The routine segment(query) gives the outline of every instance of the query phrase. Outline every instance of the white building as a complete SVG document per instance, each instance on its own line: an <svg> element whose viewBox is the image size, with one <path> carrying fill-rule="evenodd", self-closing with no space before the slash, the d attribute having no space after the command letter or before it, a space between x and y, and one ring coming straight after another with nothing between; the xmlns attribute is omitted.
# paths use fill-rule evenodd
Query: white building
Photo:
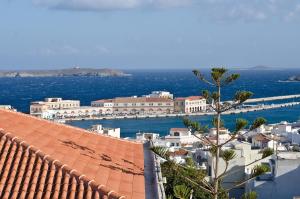
<svg viewBox="0 0 300 199"><path fill-rule="evenodd" d="M47 118L49 114L50 113L44 113L50 110L58 110L75 108L79 108L80 106L80 101L78 100L64 100L61 98L45 98L45 100L44 101L40 101L32 102L30 106L30 114L38 117Z"/></svg>
<svg viewBox="0 0 300 199"><path fill-rule="evenodd" d="M16 109L15 109L10 105L0 105L0 109L12 110L16 111Z"/></svg>
<svg viewBox="0 0 300 199"><path fill-rule="evenodd" d="M91 131L94 132L101 134L102 134L114 137L120 138L120 128L105 128L101 126L103 125L93 125Z"/></svg>
<svg viewBox="0 0 300 199"><path fill-rule="evenodd" d="M264 163L268 163L270 158L272 157L268 157L264 159L260 160L262 156L261 150L257 149L251 149L251 144L246 142L233 141L227 144L223 147L223 150L228 149L232 149L236 155L234 159L230 161L228 167L227 174L222 181L223 188L233 188L236 182L240 182L246 179L248 175L250 175L252 170L254 166ZM211 156L211 152L207 151L198 150L195 155L197 160L201 161L197 163L201 165L205 164L206 166L208 175L207 180L209 181L213 180L214 176L214 168L215 160L214 156ZM240 198L243 191L243 185L241 187L234 189L230 192L230 197ZM220 158L219 161L219 168L218 173L221 174L226 166L226 164L224 160ZM255 162L253 165L249 163Z"/></svg>
<svg viewBox="0 0 300 199"><path fill-rule="evenodd" d="M171 92L163 91L152 91L152 93L148 95L144 95L143 97L156 98L162 98L173 99L173 94L169 93Z"/></svg>
<svg viewBox="0 0 300 199"><path fill-rule="evenodd" d="M267 135L260 133L252 137L252 147L261 149L268 148L276 149L278 144L277 139L277 137L275 137L272 135Z"/></svg>
<svg viewBox="0 0 300 199"><path fill-rule="evenodd" d="M170 131L169 135L165 136L164 138L166 142L170 142L170 146L178 147L182 147L186 145L191 145L196 142L199 142L199 138L198 140L194 135L192 135L191 131L187 128L171 128Z"/></svg>
<svg viewBox="0 0 300 199"><path fill-rule="evenodd" d="M277 135L286 137L287 141L288 141L292 144L296 144L300 145L300 127L298 123L293 123L291 124L287 122L282 122L276 125L275 125L273 130L272 133Z"/></svg>
<svg viewBox="0 0 300 199"><path fill-rule="evenodd" d="M159 139L160 135L156 133L138 132L140 133L136 133L136 140L143 141L143 142L151 140L151 141L155 141Z"/></svg>
<svg viewBox="0 0 300 199"><path fill-rule="evenodd" d="M185 97L175 98L175 106L174 108L176 112L181 113L190 113L205 112L206 110L206 99L201 96L192 96L188 97Z"/></svg>
<svg viewBox="0 0 300 199"><path fill-rule="evenodd" d="M135 97L120 97L112 99L104 100L100 100L94 101L90 104L94 107L99 107L108 108L112 110L115 115L128 115L126 114L132 115L141 114L139 115L148 114L166 114L173 113L174 111L174 102L173 100L168 98L148 97L139 97L133 96Z"/></svg>
<svg viewBox="0 0 300 199"><path fill-rule="evenodd" d="M258 196L258 199L294 199L299 198L300 194L299 184L300 174L300 152L282 152L278 154L278 157L273 159L270 163L272 171L270 174L270 178L266 179L262 178L257 179L248 184L247 191L251 190L257 192Z"/></svg>
<svg viewBox="0 0 300 199"><path fill-rule="evenodd" d="M169 152L170 159L174 161L178 164L184 164L186 163L186 159L188 156L189 152L186 150L181 148L177 149L173 148L171 148L170 147Z"/></svg>
<svg viewBox="0 0 300 199"><path fill-rule="evenodd" d="M225 142L231 138L229 130L225 128L220 128L219 133L219 144L225 143ZM208 138L211 142L216 143L217 139L217 129L215 128L211 128L209 132Z"/></svg>

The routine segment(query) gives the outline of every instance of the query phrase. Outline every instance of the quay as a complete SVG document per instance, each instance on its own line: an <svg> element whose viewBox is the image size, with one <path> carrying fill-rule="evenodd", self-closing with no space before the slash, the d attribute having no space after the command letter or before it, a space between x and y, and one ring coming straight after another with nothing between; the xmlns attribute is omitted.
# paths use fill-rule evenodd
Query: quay
<svg viewBox="0 0 300 199"><path fill-rule="evenodd" d="M154 91L150 94L141 96L123 97L119 97L111 99L104 99L93 101L91 102L90 106L81 106L79 100L64 100L61 98L47 98L43 101L32 102L30 106L30 113L31 115L45 119L61 122L73 120L91 120L114 119L132 119L155 118L172 117L213 115L216 113L208 106L206 99L202 96L176 97L168 91ZM297 105L300 103L300 94L296 94L294 95L279 96L251 99L247 100L245 105L228 111L223 114L235 114L255 111L271 109ZM277 102L276 104L266 103L268 101L283 100L285 99L294 99L287 102ZM261 101L261 104L256 103ZM227 102L232 103L232 101L228 101Z"/></svg>
<svg viewBox="0 0 300 199"><path fill-rule="evenodd" d="M263 102L269 101L282 100L289 99L293 99L300 98L300 94L296 94L298 95L292 95L278 96L270 97L258 98L248 99L245 103Z"/></svg>
<svg viewBox="0 0 300 199"><path fill-rule="evenodd" d="M195 116L210 116L215 115L215 112L211 111L206 111L208 112L188 113L173 113L169 114L145 115L137 115L117 116L118 115L112 116L104 116L98 117L94 116L90 117L83 117L69 118L65 118L62 120L66 121L70 121L91 120L104 120L125 119L136 119L157 118L174 117ZM267 105L259 105L250 107L231 110L228 111L222 114L226 115L233 114L237 114L251 112L266 110L281 108L293 106L300 105L300 102L289 102L291 103L286 103Z"/></svg>

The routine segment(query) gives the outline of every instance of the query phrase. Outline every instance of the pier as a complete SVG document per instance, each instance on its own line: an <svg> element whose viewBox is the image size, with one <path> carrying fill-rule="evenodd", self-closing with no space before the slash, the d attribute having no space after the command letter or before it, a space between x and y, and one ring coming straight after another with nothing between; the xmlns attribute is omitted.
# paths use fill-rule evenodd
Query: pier
<svg viewBox="0 0 300 199"><path fill-rule="evenodd" d="M74 118L66 118L62 119L65 121L69 121L90 120L103 120L124 119L136 119L157 118L174 117L195 116L211 116L216 114L215 112L211 111L207 112L203 112L185 114L187 113L180 113L176 114L176 113L169 114L147 115L137 115L117 116L110 116L94 117ZM223 115L236 114L252 112L266 110L281 108L300 105L300 101L296 102L293 102L276 104L266 105L256 105L249 107L230 110L224 113L223 114Z"/></svg>
<svg viewBox="0 0 300 199"><path fill-rule="evenodd" d="M274 101L278 100L293 99L300 98L300 94L296 94L298 95L293 95L277 96L271 97L257 98L249 99L244 103L252 103L259 102Z"/></svg>

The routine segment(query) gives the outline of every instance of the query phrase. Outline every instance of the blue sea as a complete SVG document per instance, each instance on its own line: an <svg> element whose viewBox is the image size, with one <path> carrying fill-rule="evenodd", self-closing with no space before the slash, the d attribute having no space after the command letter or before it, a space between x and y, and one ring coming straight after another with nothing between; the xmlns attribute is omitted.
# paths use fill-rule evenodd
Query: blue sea
<svg viewBox="0 0 300 199"><path fill-rule="evenodd" d="M0 78L0 104L10 104L19 111L29 113L29 106L31 101L43 100L46 97L61 97L65 99L75 99L80 100L82 105L90 105L91 101L99 99L112 98L120 96L124 96L143 95L155 90L164 90L172 92L176 96L200 95L203 89L208 89L212 90L213 88L197 80L190 70L151 71L140 70L138 71L125 71L133 75L129 77L60 77L38 78ZM230 99L234 94L236 90L248 90L254 93L254 98L281 95L300 94L300 82L278 82L278 80L285 80L290 76L300 74L300 69L294 69L292 70L266 70L258 71L248 70L230 71L240 73L241 77L236 83L231 85L223 90L223 94L224 100ZM140 131L154 132L163 135L167 134L172 127L183 127L182 118L153 118L149 119L136 119L114 120L88 121L76 121L67 123L70 125L87 128L94 124L101 124L106 127L121 127L121 137L135 137L135 134ZM242 117L252 122L257 117L265 117L269 123L274 123L282 121L287 121L292 122L300 119L300 106L255 112L237 115L231 115L223 116L224 121L229 128L233 128L236 118ZM204 125L210 125L212 118L208 116L192 117L192 119L200 122ZM204 73L208 75L208 71L204 69Z"/></svg>

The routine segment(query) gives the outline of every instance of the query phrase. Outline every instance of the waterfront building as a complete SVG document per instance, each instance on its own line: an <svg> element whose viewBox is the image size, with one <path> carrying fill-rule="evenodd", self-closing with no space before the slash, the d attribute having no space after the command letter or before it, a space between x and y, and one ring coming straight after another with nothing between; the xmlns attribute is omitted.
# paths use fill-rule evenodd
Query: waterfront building
<svg viewBox="0 0 300 199"><path fill-rule="evenodd" d="M167 142L169 142L171 147L178 147L176 148L182 147L188 145L192 145L197 142L199 142L199 138L198 140L194 135L192 135L191 131L187 128L171 128L169 134L170 135L165 136L164 139Z"/></svg>
<svg viewBox="0 0 300 199"><path fill-rule="evenodd" d="M146 114L144 115L151 114L166 114L173 113L174 111L174 103L172 99L164 98L143 97L139 97L133 96L135 97L120 97L112 99L106 100L100 100L94 101L90 104L94 107L103 107L105 108L110 107L113 111L114 114L119 115L131 115L142 114L140 115Z"/></svg>
<svg viewBox="0 0 300 199"><path fill-rule="evenodd" d="M112 114L112 111L113 110L102 107L80 106L82 107L74 108L64 109L54 110L50 110L44 112L51 114L52 118L62 118L60 119L67 118L90 118L108 114L108 115Z"/></svg>
<svg viewBox="0 0 300 199"><path fill-rule="evenodd" d="M0 149L1 153L0 160L0 198L41 198L45 199L52 198L63 198L96 199L102 198L117 199L125 198L138 199L153 198L157 198L154 189L155 180L149 181L149 179L156 179L151 171L155 169L150 165L151 156L148 157L144 150L145 145L141 143L129 141L102 135L66 125L58 124L24 114L7 110L0 109ZM146 169L143 165L147 159L146 165Z"/></svg>
<svg viewBox="0 0 300 199"><path fill-rule="evenodd" d="M173 99L174 95L169 92L165 91L152 91L152 93L147 95L142 96L144 97L153 98L162 98Z"/></svg>
<svg viewBox="0 0 300 199"><path fill-rule="evenodd" d="M120 128L105 128L98 124L99 125L93 125L91 129L92 132L95 132L101 134L110 136L118 138L120 138Z"/></svg>
<svg viewBox="0 0 300 199"><path fill-rule="evenodd" d="M174 108L177 113L190 113L205 112L206 110L206 99L201 96L191 96L189 97L183 97L175 98L175 106Z"/></svg>
<svg viewBox="0 0 300 199"><path fill-rule="evenodd" d="M61 98L45 98L45 100L44 101L40 101L32 102L30 106L30 114L38 117L45 118L49 117L50 114L46 112L49 110L58 110L75 108L79 108L80 106L80 101L78 100L64 100Z"/></svg>

